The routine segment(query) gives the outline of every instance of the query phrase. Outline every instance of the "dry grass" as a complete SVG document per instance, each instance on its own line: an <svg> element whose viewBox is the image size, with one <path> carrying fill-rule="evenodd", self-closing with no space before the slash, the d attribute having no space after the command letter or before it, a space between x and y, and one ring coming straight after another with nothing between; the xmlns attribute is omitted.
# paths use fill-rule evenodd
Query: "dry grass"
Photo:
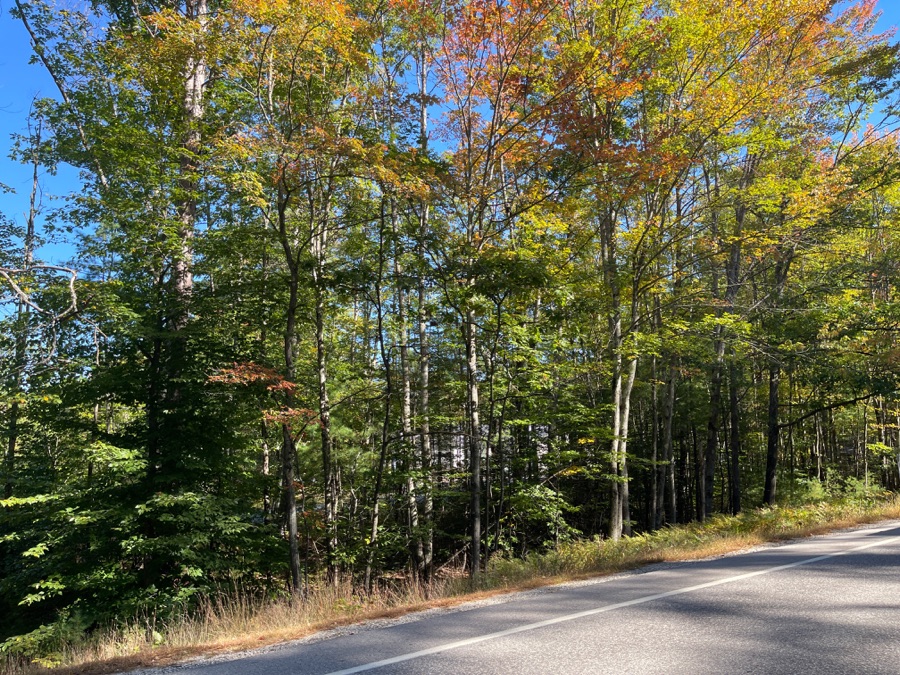
<svg viewBox="0 0 900 675"><path fill-rule="evenodd" d="M651 534L623 538L618 542L596 540L572 542L552 551L521 560L495 559L482 580L482 589L474 593L464 578L449 576L427 588L414 584L401 584L366 597L349 585L316 587L304 601L269 600L235 597L208 600L191 613L162 624L137 619L126 627L94 635L84 641L63 647L42 664L9 657L0 660L0 675L78 674L101 675L141 667L164 665L202 655L244 650L300 638L321 630L377 618L388 618L427 608L445 607L497 594L529 589L569 580L615 573L656 562L696 559L729 553L767 542L814 535L861 524L900 518L900 497L878 504L824 503L801 507L763 509L736 516L717 516L705 522L666 528Z"/></svg>

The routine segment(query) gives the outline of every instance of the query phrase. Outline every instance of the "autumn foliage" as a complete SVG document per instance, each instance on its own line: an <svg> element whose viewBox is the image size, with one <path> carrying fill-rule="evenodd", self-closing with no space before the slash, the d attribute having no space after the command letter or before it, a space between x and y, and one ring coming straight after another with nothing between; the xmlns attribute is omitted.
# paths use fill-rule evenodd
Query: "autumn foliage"
<svg viewBox="0 0 900 675"><path fill-rule="evenodd" d="M3 440L0 569L0 649L44 659L68 639L132 616L174 615L219 592L300 597L315 585L371 592L401 575L426 588L440 575L465 570L474 581L494 564L595 536L614 539L766 503L856 498L900 488L898 313L900 169L897 129L898 49L890 33L878 34L876 0L447 0L191 0L160 5L104 1L66 9L37 0L16 9L60 95L34 104L34 132L18 140L16 154L39 170L65 163L80 170L82 186L47 224L49 236L70 236L71 266L54 268L40 260L40 217L26 227L0 217L0 279L16 281L0 299L0 436ZM47 271L71 271L69 288Z"/></svg>

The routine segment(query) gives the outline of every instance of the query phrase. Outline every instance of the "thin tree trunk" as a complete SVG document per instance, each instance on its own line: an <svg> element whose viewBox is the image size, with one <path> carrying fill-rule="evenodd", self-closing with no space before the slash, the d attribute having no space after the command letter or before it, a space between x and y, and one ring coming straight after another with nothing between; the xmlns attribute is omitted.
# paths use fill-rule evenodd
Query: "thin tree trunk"
<svg viewBox="0 0 900 675"><path fill-rule="evenodd" d="M302 587L298 533L294 463L296 452L291 430L289 424L282 424L282 479L283 483L285 515L289 545L290 591L292 595L296 596L300 594Z"/></svg>
<svg viewBox="0 0 900 675"><path fill-rule="evenodd" d="M773 503L776 496L776 486L780 427L778 422L779 390L781 371L781 364L777 359L777 354L770 365L769 382L769 397L767 419L767 447L765 480L763 502L768 505ZM772 307L777 307L784 292L791 263L793 259L794 252L793 248L778 248L776 252L776 262L774 272L774 289L772 295Z"/></svg>
<svg viewBox="0 0 900 675"><path fill-rule="evenodd" d="M401 385L401 420L403 459L406 471L406 505L408 530L407 537L412 569L417 578L422 578L424 565L424 545L419 530L419 517L417 499L417 491L413 473L416 469L416 456L412 425L412 390L409 359L408 297L400 255L399 233L397 232L395 206L391 199L391 213L392 231L397 249L394 256L394 271L397 287L397 310L398 320Z"/></svg>
<svg viewBox="0 0 900 675"><path fill-rule="evenodd" d="M9 389L12 399L9 410L8 434L6 451L4 461L4 498L12 498L14 491L16 467L16 457L19 433L20 403L19 399L22 393L25 369L27 364L27 351L30 332L29 327L30 308L23 297L19 297L16 304L15 343L12 370L9 379ZM35 230L35 222L38 210L39 176L39 149L41 145L41 128L39 124L36 135L32 140L32 182L22 255L22 269L29 274L34 262Z"/></svg>
<svg viewBox="0 0 900 675"><path fill-rule="evenodd" d="M470 546L471 550L470 571L471 577L475 582L479 577L481 565L481 461L482 447L479 408L479 398L475 311L468 308L465 314L464 335L467 370L467 401L469 408L469 465L470 487Z"/></svg>
<svg viewBox="0 0 900 675"><path fill-rule="evenodd" d="M662 494L664 483L661 473L661 463L659 459L659 442L660 422L657 356L653 355L651 361L651 419L650 423L651 445L651 491L650 514L650 529L659 529L662 519Z"/></svg>
<svg viewBox="0 0 900 675"><path fill-rule="evenodd" d="M823 483L825 479L824 475L823 460L825 440L821 421L819 415L814 415L815 435L816 433L815 442L816 474L817 480Z"/></svg>
<svg viewBox="0 0 900 675"><path fill-rule="evenodd" d="M261 440L262 450L261 457L262 461L261 471L262 475L266 477L263 489L263 512L264 523L268 524L271 511L271 498L268 477L270 474L270 457L269 434L268 425L264 419L261 424Z"/></svg>
<svg viewBox="0 0 900 675"><path fill-rule="evenodd" d="M712 514L715 476L717 466L718 450L719 424L721 412L721 401L723 362L725 347L721 327L717 327L717 334L715 359L711 379L709 412L707 422L707 432L703 464L703 485L698 495L701 506L699 513L701 520Z"/></svg>
<svg viewBox="0 0 900 675"><path fill-rule="evenodd" d="M430 369L429 365L428 320L424 271L419 275L418 302L419 342L419 419L420 459L423 477L423 518L424 522L423 543L423 579L426 583L431 581L433 570L433 487L434 481L430 426L430 406L429 385ZM427 208L423 208L422 226L423 231L427 220ZM424 265L424 251L420 250L420 259ZM420 234L424 236L424 231Z"/></svg>
<svg viewBox="0 0 900 675"><path fill-rule="evenodd" d="M865 402L863 406L863 437L862 448L864 468L864 483L867 490L869 487L868 449L869 424L868 419L868 402ZM789 429L789 434L792 432Z"/></svg>
<svg viewBox="0 0 900 675"><path fill-rule="evenodd" d="M765 483L763 500L764 504L771 505L774 501L776 493L777 466L779 438L778 409L779 403L779 389L781 370L777 363L772 363L769 372L769 389L767 423L767 445Z"/></svg>
<svg viewBox="0 0 900 675"><path fill-rule="evenodd" d="M623 486L624 479L622 461L624 455L621 449L622 435L628 431L622 429L626 387L623 381L623 347L621 293L616 259L615 222L612 214L606 214L600 228L601 240L601 252L604 280L610 291L610 309L607 319L609 331L609 350L613 366L612 387L612 439L610 449L610 474L612 481L610 488L610 513L607 532L610 539L617 540L621 537L623 530L625 490Z"/></svg>
<svg viewBox="0 0 900 675"><path fill-rule="evenodd" d="M703 491L703 457L700 451L698 435L696 426L692 422L691 427L691 436L693 465L693 504L692 504L695 520L703 520L703 506L701 494Z"/></svg>
<svg viewBox="0 0 900 675"><path fill-rule="evenodd" d="M623 388L621 366L621 351L617 350L614 355L613 406L611 453L610 465L612 481L610 489L610 514L607 535L615 541L621 538L623 515L622 491L620 487L621 475L620 459L621 425L621 415Z"/></svg>
<svg viewBox="0 0 900 675"><path fill-rule="evenodd" d="M628 374L622 397L622 419L619 426L621 437L619 448L619 463L621 474L621 479L619 483L621 494L622 516L622 534L631 535L630 492L627 453L627 446L628 442L631 394L636 374L638 359L634 357L629 361Z"/></svg>
<svg viewBox="0 0 900 675"><path fill-rule="evenodd" d="M104 191L108 186L108 180L92 144L88 138L78 109L72 99L62 73L55 65L47 45L42 41L29 20L29 15L20 0L14 0L19 18L29 35L33 46L33 54L39 59L56 86L61 98L71 115L71 120L75 127L79 137L80 143L86 154L91 158L98 179Z"/></svg>
<svg viewBox="0 0 900 675"><path fill-rule="evenodd" d="M282 446L281 450L283 505L289 541L289 563L292 595L298 595L301 590L301 577L297 517L294 464L296 453L291 427L287 422L282 422ZM283 343L283 354L285 362L285 379L289 382L293 382L296 376L295 363L296 336L300 269L291 253L286 236L286 217L290 195L279 188L278 203L278 223L283 248L288 260L289 282L289 294ZM288 407L293 403L288 395Z"/></svg>
<svg viewBox="0 0 900 675"><path fill-rule="evenodd" d="M333 464L333 444L330 421L330 405L328 393L327 355L326 338L326 318L324 281L322 277L324 261L325 234L320 233L315 236L318 241L316 258L315 289L315 330L316 354L321 455L325 493L325 534L327 575L330 582L337 584L339 580L336 561L337 539L337 502L338 494L337 473Z"/></svg>
<svg viewBox="0 0 900 675"><path fill-rule="evenodd" d="M898 448L896 460L897 468L897 475L898 485L900 485L900 448ZM896 415L896 427L898 430L898 446L900 446L900 411Z"/></svg>
<svg viewBox="0 0 900 675"><path fill-rule="evenodd" d="M738 388L739 371L737 365L734 361L734 353L729 366L729 402L731 469L731 505L732 513L737 515L741 510L741 484L740 459L741 450L740 419Z"/></svg>
<svg viewBox="0 0 900 675"><path fill-rule="evenodd" d="M423 581L430 582L433 570L433 463L430 433L429 378L430 372L427 298L425 279L426 256L425 249L429 216L429 204L423 200L421 207L418 238L418 256L420 269L418 275L419 371L419 450L423 481L423 519L424 523L422 560L423 566ZM419 116L419 147L423 157L428 155L428 109L426 103L428 76L427 53L424 47L420 47L418 62Z"/></svg>
<svg viewBox="0 0 900 675"><path fill-rule="evenodd" d="M376 553L379 536L380 514L380 499L384 473L387 461L393 392L393 379L390 354L387 345L384 322L384 311L383 288L385 260L385 225L384 202L382 202L381 225L379 232L379 261L375 292L377 341L385 380L384 399L384 411L381 429L380 448L372 499L372 513L365 578L365 587L368 592L372 592L374 554Z"/></svg>
<svg viewBox="0 0 900 675"><path fill-rule="evenodd" d="M676 372L675 361L673 357L669 365L669 371L667 379L663 434L663 457L666 464L665 482L666 500L666 519L669 524L677 524L677 496L676 489L673 432L674 409L676 390L675 384Z"/></svg>

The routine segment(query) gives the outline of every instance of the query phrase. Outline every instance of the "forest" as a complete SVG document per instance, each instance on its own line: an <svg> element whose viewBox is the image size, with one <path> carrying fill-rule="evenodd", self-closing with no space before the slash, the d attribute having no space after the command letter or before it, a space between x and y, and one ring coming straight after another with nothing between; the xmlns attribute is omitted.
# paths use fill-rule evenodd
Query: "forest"
<svg viewBox="0 0 900 675"><path fill-rule="evenodd" d="M766 505L900 489L900 138L896 133L900 54L891 34L878 34L875 0L311 0L16 0L11 12L31 37L34 63L51 75L58 91L33 103L28 129L16 138L14 155L34 172L30 213L0 215L0 643L65 624L83 632L145 612L164 613L211 595L233 593L301 597L313 586L348 582L364 592L401 577L426 585L448 570L466 570L474 585L496 560L521 557L579 539L614 539ZM41 176L64 165L78 168L81 185L52 211L41 207ZM48 243L63 241L72 253L65 265L43 259Z"/></svg>

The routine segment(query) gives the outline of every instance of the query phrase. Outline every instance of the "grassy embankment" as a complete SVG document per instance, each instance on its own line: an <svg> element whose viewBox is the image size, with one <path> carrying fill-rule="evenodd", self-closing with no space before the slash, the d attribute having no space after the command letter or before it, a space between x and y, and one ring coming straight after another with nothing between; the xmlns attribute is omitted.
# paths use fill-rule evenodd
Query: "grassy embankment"
<svg viewBox="0 0 900 675"><path fill-rule="evenodd" d="M456 605L469 600L581 578L615 573L655 562L685 560L721 555L763 543L813 535L866 523L900 518L900 496L879 499L845 500L801 506L768 508L744 512L738 516L717 516L705 522L665 528L654 533L624 538L617 542L592 540L567 543L552 551L530 555L526 560L494 559L476 592L461 575L445 577L428 588L407 584L362 597L348 585L337 588L314 588L304 602L274 601L261 602L246 598L210 599L194 611L164 623L137 619L129 625L71 642L61 642L37 659L34 655L0 656L0 675L21 675L86 673L99 675L142 666L161 665L201 655L253 648L302 637L316 631L369 619L391 617L422 609Z"/></svg>

